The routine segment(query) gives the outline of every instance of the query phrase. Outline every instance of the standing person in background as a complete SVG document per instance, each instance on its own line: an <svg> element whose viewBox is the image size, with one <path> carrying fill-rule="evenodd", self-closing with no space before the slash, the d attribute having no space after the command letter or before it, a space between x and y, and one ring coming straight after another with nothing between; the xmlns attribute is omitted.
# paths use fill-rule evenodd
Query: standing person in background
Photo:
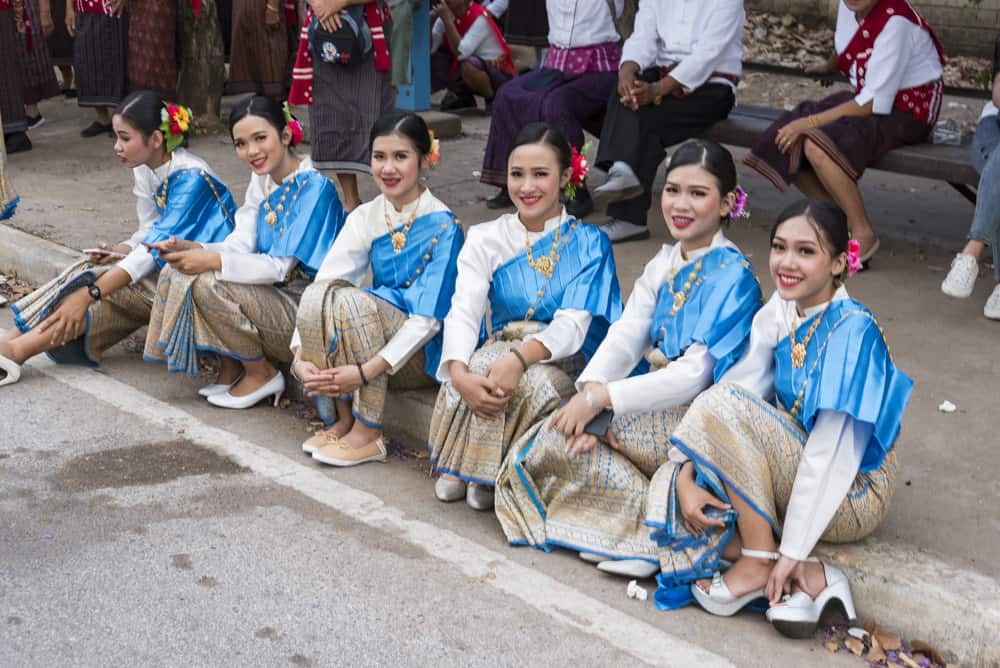
<svg viewBox="0 0 1000 668"><path fill-rule="evenodd" d="M367 139L370 129L380 117L395 106L395 91L391 83L391 64L385 35L392 31L384 0L308 0L309 10L302 28L289 99L289 104L310 106L311 158L316 169L334 171L340 186L345 211L351 211L361 204L357 174L370 174L370 147ZM316 20L324 30L330 31L340 24L340 13L348 7L359 7L355 14L367 27L372 37L372 54L362 62L347 64L326 61L310 48L310 25Z"/></svg>
<svg viewBox="0 0 1000 668"><path fill-rule="evenodd" d="M964 299L971 295L980 270L980 262L987 246L991 246L996 284L984 308L984 317L1000 321L1000 149L1000 117L997 112L1000 105L1000 36L996 40L993 61L993 74L992 99L984 106L971 147L972 163L981 175L974 216L967 243L961 252L954 258L950 271L940 287L946 295Z"/></svg>
<svg viewBox="0 0 1000 668"><path fill-rule="evenodd" d="M475 95L483 96L489 109L498 88L515 76L511 51L493 17L482 5L464 0L446 0L431 10L431 17L435 19L432 30L431 57L431 91L449 88L450 96L441 102L442 112L476 107Z"/></svg>
<svg viewBox="0 0 1000 668"><path fill-rule="evenodd" d="M608 181L595 191L611 197L604 230L613 242L649 237L646 220L651 201L652 185L666 148L702 133L717 121L725 119L735 103L735 90L741 73L742 33L745 16L742 0L705 0L692 10L684 0L643 3L635 20L635 31L624 44L616 91L610 96L595 165L609 173Z"/></svg>
<svg viewBox="0 0 1000 668"><path fill-rule="evenodd" d="M289 55L289 40L282 0L232 0L232 6L229 78L226 85L226 95L249 93L271 97L281 101L288 91L287 66Z"/></svg>
<svg viewBox="0 0 1000 668"><path fill-rule="evenodd" d="M67 99L77 98L73 68L73 39L67 30L65 21L66 7L64 0L40 0L39 5L42 30L46 36L49 53L52 63L59 69L61 76L60 86L63 94Z"/></svg>
<svg viewBox="0 0 1000 668"><path fill-rule="evenodd" d="M550 46L543 67L509 81L497 95L480 181L500 187L498 194L486 202L489 209L500 209L514 207L506 188L506 158L512 140L525 125L539 121L547 123L564 134L573 147L580 149L584 145L583 121L601 112L614 88L621 51L616 23L624 8L624 0L550 0L547 5ZM577 197L568 207L569 213L579 218L594 210L590 195L585 186L577 189ZM508 15L508 42L515 8L520 3L513 3Z"/></svg>
<svg viewBox="0 0 1000 668"><path fill-rule="evenodd" d="M25 31L19 36L20 65L23 73L25 111L29 129L41 126L45 121L38 108L38 102L60 95L60 90L45 41L40 9L38 0L24 0Z"/></svg>
<svg viewBox="0 0 1000 668"><path fill-rule="evenodd" d="M493 16L499 16L493 12L506 13L505 28L505 37L510 44L535 47L539 50L543 49L549 45L550 19L545 0L500 0L496 2L490 2L486 8Z"/></svg>
<svg viewBox="0 0 1000 668"><path fill-rule="evenodd" d="M13 216L19 199L9 179L7 165L6 149L3 139L2 134L0 134L0 222ZM0 126L2 126L2 116L0 116Z"/></svg>
<svg viewBox="0 0 1000 668"><path fill-rule="evenodd" d="M32 145L25 131L28 126L24 103L23 74L19 66L18 47L19 40L18 29L23 30L23 17L17 17L11 0L0 0L0 115L3 119L3 132L6 149L10 154L31 149Z"/></svg>
<svg viewBox="0 0 1000 668"><path fill-rule="evenodd" d="M79 93L78 106L95 108L96 120L81 132L82 137L93 137L104 134L113 135L111 110L120 103L125 94L127 73L126 63L127 57L128 17L126 10L126 0L66 0L66 26L70 35L74 37L74 65Z"/></svg>
<svg viewBox="0 0 1000 668"><path fill-rule="evenodd" d="M175 99L177 95L178 62L177 25L178 0L130 0L130 16L127 65L128 90L148 89L156 91L163 99Z"/></svg>

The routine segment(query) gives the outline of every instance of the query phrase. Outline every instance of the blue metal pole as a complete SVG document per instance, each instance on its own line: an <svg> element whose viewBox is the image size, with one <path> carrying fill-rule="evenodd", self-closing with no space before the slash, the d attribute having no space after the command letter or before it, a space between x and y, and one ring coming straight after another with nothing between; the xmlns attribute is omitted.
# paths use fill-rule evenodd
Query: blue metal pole
<svg viewBox="0 0 1000 668"><path fill-rule="evenodd" d="M410 59L411 84L398 86L396 104L399 109L410 111L425 111L430 109L430 38L429 5L428 0L422 0L418 8L414 10L413 21L413 32Z"/></svg>

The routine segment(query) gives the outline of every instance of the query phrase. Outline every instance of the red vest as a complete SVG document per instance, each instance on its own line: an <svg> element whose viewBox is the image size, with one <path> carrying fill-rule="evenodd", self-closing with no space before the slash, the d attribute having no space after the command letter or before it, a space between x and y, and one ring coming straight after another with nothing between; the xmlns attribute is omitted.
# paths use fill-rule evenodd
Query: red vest
<svg viewBox="0 0 1000 668"><path fill-rule="evenodd" d="M516 76L510 49L504 38L502 33L490 14L478 3L470 2L466 12L455 21L455 27L460 36L464 37L475 21L481 17L485 18L503 50L503 55L492 63L497 69L511 76ZM459 64L457 58L457 54L451 47L450 43L445 38L445 43L456 57L455 62L452 67L452 76L457 72Z"/></svg>
<svg viewBox="0 0 1000 668"><path fill-rule="evenodd" d="M855 64L856 93L860 92L865 84L868 61L871 55L875 41L892 16L899 16L918 26L929 34L943 66L945 60L942 48L934 32L920 14L905 0L881 0L859 24L857 31L845 49L838 57L837 68L845 77L850 78L851 66ZM921 85L898 91L894 104L896 108L909 113L918 121L933 123L936 119L940 108L943 86L941 79Z"/></svg>

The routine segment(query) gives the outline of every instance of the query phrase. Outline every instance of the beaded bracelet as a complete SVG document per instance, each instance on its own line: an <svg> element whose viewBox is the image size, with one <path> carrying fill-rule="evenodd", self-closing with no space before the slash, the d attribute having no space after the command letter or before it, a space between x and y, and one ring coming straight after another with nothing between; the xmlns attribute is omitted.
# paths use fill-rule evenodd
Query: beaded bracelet
<svg viewBox="0 0 1000 668"><path fill-rule="evenodd" d="M510 351L512 353L518 358L523 368L523 371L527 372L529 367L524 357L520 351L513 347Z"/></svg>

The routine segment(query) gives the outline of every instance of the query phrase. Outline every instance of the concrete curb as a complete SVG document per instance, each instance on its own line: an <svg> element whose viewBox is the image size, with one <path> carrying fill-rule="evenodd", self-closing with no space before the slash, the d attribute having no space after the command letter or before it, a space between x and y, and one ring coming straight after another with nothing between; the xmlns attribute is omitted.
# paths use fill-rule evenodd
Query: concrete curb
<svg viewBox="0 0 1000 668"><path fill-rule="evenodd" d="M960 653L962 665L1000 666L1000 644L996 641L1000 622L1000 581L976 572L958 569L924 554L917 547L867 540L851 545L820 544L816 555L843 569L850 577L853 595L860 617L859 624L877 622L880 627L900 633L906 638L925 640L947 651ZM49 280L82 256L79 252L4 225L0 225L0 271L14 271L20 278L39 284ZM388 435L416 447L425 448L436 396L435 389L394 393L387 403L385 426ZM302 398L301 387L292 379L289 396Z"/></svg>

